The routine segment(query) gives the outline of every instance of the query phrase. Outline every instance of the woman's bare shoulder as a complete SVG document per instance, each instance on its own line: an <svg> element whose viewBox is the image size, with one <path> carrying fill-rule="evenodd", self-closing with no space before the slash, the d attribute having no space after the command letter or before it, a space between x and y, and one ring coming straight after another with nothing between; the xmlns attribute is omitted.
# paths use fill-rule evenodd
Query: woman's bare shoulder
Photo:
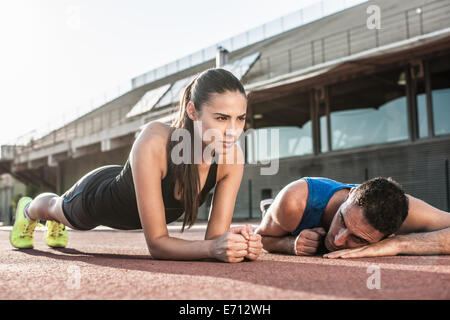
<svg viewBox="0 0 450 320"><path fill-rule="evenodd" d="M172 128L167 124L160 122L154 121L144 125L141 131L137 137L134 145L145 148L145 149L150 148L154 150L158 153L161 151L160 148L165 150L170 132Z"/></svg>
<svg viewBox="0 0 450 320"><path fill-rule="evenodd" d="M145 125L133 144L130 154L130 159L134 158L139 161L146 161L150 159L158 164L163 173L166 171L166 147L171 127L161 122L154 121Z"/></svg>
<svg viewBox="0 0 450 320"><path fill-rule="evenodd" d="M159 137L164 138L166 141L171 131L171 127L168 125L162 122L157 121L153 121L144 125L142 130L140 134L138 135L142 135L146 137Z"/></svg>

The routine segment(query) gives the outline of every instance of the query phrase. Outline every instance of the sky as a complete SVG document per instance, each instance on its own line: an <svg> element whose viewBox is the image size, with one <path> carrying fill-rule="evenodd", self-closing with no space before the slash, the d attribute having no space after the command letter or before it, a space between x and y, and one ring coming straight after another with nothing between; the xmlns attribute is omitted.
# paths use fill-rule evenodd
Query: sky
<svg viewBox="0 0 450 320"><path fill-rule="evenodd" d="M104 96L104 92L116 92L129 86L132 78L248 30L317 2L317 0L229 0L225 1L209 0L164 0L0 0L0 145L15 142L17 138L31 132L37 128L46 128L70 115L81 113Z"/></svg>

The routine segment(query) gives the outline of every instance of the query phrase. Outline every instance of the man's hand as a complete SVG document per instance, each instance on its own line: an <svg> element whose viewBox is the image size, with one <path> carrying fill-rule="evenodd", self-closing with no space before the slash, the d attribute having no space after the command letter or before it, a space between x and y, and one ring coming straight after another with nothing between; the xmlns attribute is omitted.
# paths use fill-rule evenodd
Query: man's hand
<svg viewBox="0 0 450 320"><path fill-rule="evenodd" d="M319 247L321 243L322 239L326 234L326 231L320 227L315 228L302 230L295 240L294 245L293 254L300 256L301 255L312 255L316 254Z"/></svg>
<svg viewBox="0 0 450 320"><path fill-rule="evenodd" d="M394 256L400 253L399 242L396 237L390 237L379 242L361 247L352 249L347 249L331 252L324 255L323 258L333 259L340 258L346 259L347 258L358 258L369 257L390 256Z"/></svg>
<svg viewBox="0 0 450 320"><path fill-rule="evenodd" d="M263 246L261 240L261 235L255 234L251 225L245 225L247 226L242 226L231 228L230 231L231 233L240 234L247 240L247 255L244 257L249 260L256 260L259 256L261 252Z"/></svg>

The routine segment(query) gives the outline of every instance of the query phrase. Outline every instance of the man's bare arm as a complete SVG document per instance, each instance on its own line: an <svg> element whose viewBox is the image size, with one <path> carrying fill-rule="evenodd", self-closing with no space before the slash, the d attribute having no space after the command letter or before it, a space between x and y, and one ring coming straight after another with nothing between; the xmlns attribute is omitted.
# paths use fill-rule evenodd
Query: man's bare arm
<svg viewBox="0 0 450 320"><path fill-rule="evenodd" d="M409 202L408 216L396 234L379 242L362 247L353 249L346 249L333 252L324 255L325 258L353 258L383 256L391 256L400 254L413 255L421 255L450 254L450 213L440 210L421 200L407 194Z"/></svg>
<svg viewBox="0 0 450 320"><path fill-rule="evenodd" d="M396 234L407 234L419 232L428 232L440 230L450 227L450 214L431 205L422 200L409 195L407 195L409 203L409 208L407 217Z"/></svg>
<svg viewBox="0 0 450 320"><path fill-rule="evenodd" d="M387 238L377 243L354 249L348 249L332 252L324 255L324 258L359 258L366 257L389 256L394 256L399 254L412 255L446 255L450 254L450 228L446 228L441 230L423 233L413 233L405 235L400 235Z"/></svg>
<svg viewBox="0 0 450 320"><path fill-rule="evenodd" d="M325 230L320 227L309 229L305 229L300 232L298 236L293 236L289 235L282 237L262 236L263 248L269 252L273 252L289 254L294 255L312 255L316 254L320 246L323 242L323 238L326 234Z"/></svg>
<svg viewBox="0 0 450 320"><path fill-rule="evenodd" d="M292 236L277 237L267 236L262 236L262 239L263 249L269 252L277 253L281 253L295 255L295 243L296 237Z"/></svg>
<svg viewBox="0 0 450 320"><path fill-rule="evenodd" d="M261 235L264 251L291 254L298 254L305 251L312 251L309 249L303 250L303 247L315 245L308 239L298 239L290 233L295 230L302 218L308 195L308 186L305 180L300 179L291 183L282 189L277 195L265 214L261 223L255 232Z"/></svg>
<svg viewBox="0 0 450 320"><path fill-rule="evenodd" d="M399 250L399 254L418 255L446 255L450 254L450 228L440 230L431 232L421 233L414 233L405 235L401 235L392 238L397 238Z"/></svg>

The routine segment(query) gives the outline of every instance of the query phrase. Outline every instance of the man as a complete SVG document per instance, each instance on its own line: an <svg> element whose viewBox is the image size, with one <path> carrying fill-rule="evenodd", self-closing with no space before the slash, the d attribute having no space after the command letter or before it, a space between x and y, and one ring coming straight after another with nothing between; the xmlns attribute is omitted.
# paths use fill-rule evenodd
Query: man
<svg viewBox="0 0 450 320"><path fill-rule="evenodd" d="M262 236L263 248L268 251L299 255L315 255L322 244L331 252L324 255L325 258L350 258L398 255L396 254L425 255L450 254L450 214L440 210L412 196L405 194L400 185L390 178L375 178L358 185L346 184L324 178L302 178L284 187L273 201L262 200L263 220L255 232Z"/></svg>

